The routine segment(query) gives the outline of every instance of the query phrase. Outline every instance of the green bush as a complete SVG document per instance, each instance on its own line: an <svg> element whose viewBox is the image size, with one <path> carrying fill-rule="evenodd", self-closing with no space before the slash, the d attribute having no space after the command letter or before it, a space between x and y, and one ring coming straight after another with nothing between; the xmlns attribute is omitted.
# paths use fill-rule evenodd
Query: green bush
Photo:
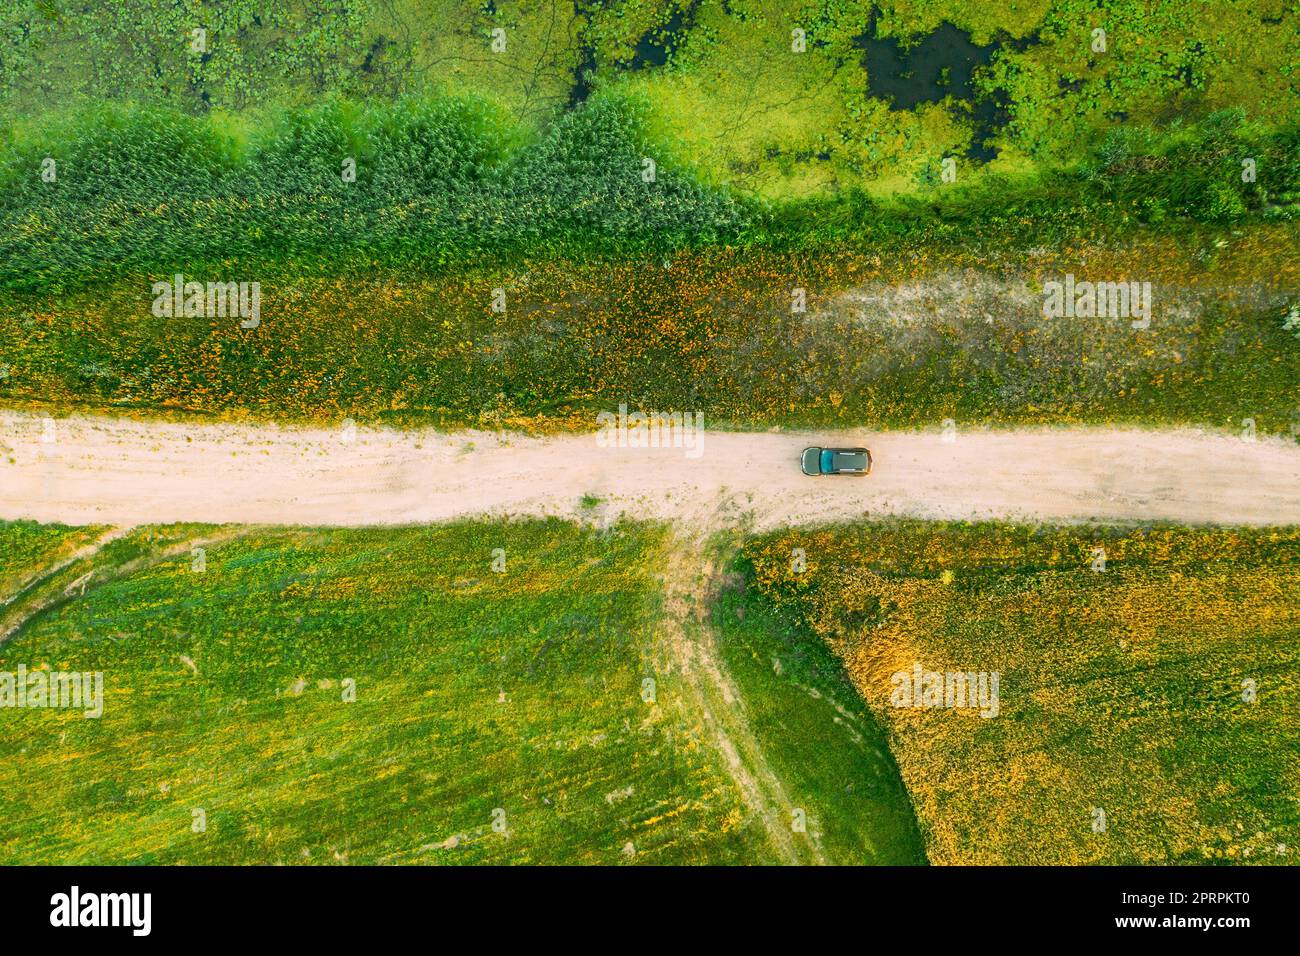
<svg viewBox="0 0 1300 956"><path fill-rule="evenodd" d="M345 269L375 260L423 266L547 248L617 252L731 239L744 218L739 204L723 192L701 186L686 172L659 165L651 182L643 179L644 160L657 154L646 138L641 110L634 101L599 96L555 124L540 141L523 148L518 132L493 108L477 99L411 100L366 109L337 99L310 110L278 113L245 145L210 121L142 107L99 107L37 130L6 134L17 141L0 166L0 287L57 290L142 272L160 273L212 263L294 260L305 266ZM40 176L45 157L55 158L57 178L51 183ZM344 181L344 163L355 163L355 181Z"/></svg>
<svg viewBox="0 0 1300 956"><path fill-rule="evenodd" d="M6 149L0 164L0 289L57 292L121 278L214 268L224 274L287 263L297 272L344 273L377 264L418 269L485 261L505 263L527 255L620 256L706 245L819 246L937 242L1063 242L1100 223L1113 230L1140 222L1175 229L1177 219L1219 224L1286 216L1300 192L1300 131L1262 132L1231 111L1214 114L1195 126L1121 130L1106 139L1078 169L1018 180L983 178L978 185L882 202L854 189L834 197L764 204L708 185L670 158L675 150L650 138L642 101L601 93L560 118L531 142L503 111L478 98L408 99L378 106L331 100L307 110L269 112L247 137L226 128L218 117L202 119L149 107L97 106L35 126L0 130ZM1256 161L1257 182L1241 181L1245 158ZM56 161L56 180L41 178L46 158ZM346 161L356 164L355 181L344 181Z"/></svg>
<svg viewBox="0 0 1300 956"><path fill-rule="evenodd" d="M1099 146L1093 159L1082 170L1092 188L1139 208L1147 222L1158 223L1168 213L1211 224L1237 223L1253 213L1266 213L1300 188L1300 141L1295 130L1264 132L1247 125L1240 110L1227 110L1212 114L1194 126L1175 125L1161 132L1146 128L1116 130ZM1256 179L1249 183L1243 178L1246 160L1254 161Z"/></svg>

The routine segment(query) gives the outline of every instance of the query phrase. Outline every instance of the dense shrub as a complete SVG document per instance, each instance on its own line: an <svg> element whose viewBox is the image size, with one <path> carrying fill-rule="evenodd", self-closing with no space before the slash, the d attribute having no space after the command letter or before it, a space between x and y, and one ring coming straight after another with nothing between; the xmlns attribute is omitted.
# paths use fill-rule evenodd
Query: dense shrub
<svg viewBox="0 0 1300 956"><path fill-rule="evenodd" d="M1300 144L1295 131L1264 132L1249 128L1239 110L1227 110L1213 114L1192 127L1175 126L1160 133L1146 128L1119 130L1112 134L1083 168L1085 179L1101 194L1138 207L1147 221L1160 222L1169 214L1208 223L1234 223L1243 217L1293 203L1300 188ZM1245 181L1245 162L1253 162L1255 179Z"/></svg>
<svg viewBox="0 0 1300 956"><path fill-rule="evenodd" d="M1216 224L1293 216L1300 193L1300 132L1259 132L1233 112L1215 114L1193 126L1118 131L1076 169L1019 180L991 178L886 203L851 189L834 198L767 204L705 185L648 136L643 103L604 94L563 115L538 138L528 141L506 113L480 99L403 100L379 106L332 100L311 109L270 113L247 136L215 117L201 119L145 107L98 106L33 127L0 130L0 288L57 291L141 273L157 275L218 265L227 272L290 262L295 270L340 273L373 265L427 269L451 263L507 261L526 255L621 256L715 244L784 247L972 242L1057 244L1102 227L1114 231L1138 224L1177 229L1180 219ZM1257 181L1243 182L1242 161L1255 160ZM54 182L40 175L47 157L57 163ZM344 179L345 162L355 163L355 181Z"/></svg>
<svg viewBox="0 0 1300 956"><path fill-rule="evenodd" d="M642 175L656 152L647 142L636 102L600 97L556 123L540 140L525 147L507 119L486 103L471 99L408 101L367 109L336 100L306 111L278 113L248 142L221 129L217 122L143 108L98 107L61 123L17 134L0 167L0 283L11 288L60 289L142 271L162 272L217 262L291 259L341 270L382 259L388 264L430 265L548 248L618 252L728 240L744 219L739 203L667 164L655 166L653 179ZM54 182L40 176L47 156L56 162ZM355 180L344 179L344 162L355 164Z"/></svg>

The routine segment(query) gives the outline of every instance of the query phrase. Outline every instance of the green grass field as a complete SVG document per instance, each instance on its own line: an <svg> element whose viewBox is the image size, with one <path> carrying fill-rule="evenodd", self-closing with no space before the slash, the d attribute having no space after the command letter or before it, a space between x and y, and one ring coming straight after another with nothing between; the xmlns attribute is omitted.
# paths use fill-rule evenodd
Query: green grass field
<svg viewBox="0 0 1300 956"><path fill-rule="evenodd" d="M661 637L663 530L623 523L601 532L553 520L348 531L179 526L138 529L33 586L5 608L4 624L18 630L0 650L0 667L104 673L103 717L62 710L1 709L0 858L7 863L773 863L781 858L716 742L708 720ZM729 702L789 805L766 808L831 864L1288 862L1300 835L1300 809L1295 802L1300 574L1295 530L1075 529L902 522L768 533L747 540L704 617L739 700ZM998 672L999 713L892 707L893 675L921 663L925 669ZM64 556L89 531L0 524L8 589ZM793 548L805 549L806 571L794 571Z"/></svg>
<svg viewBox="0 0 1300 956"><path fill-rule="evenodd" d="M0 708L0 860L6 863L764 863L778 860L760 821L746 805L658 637L660 529L622 523L602 532L552 520L362 531L286 531L186 525L137 529L49 579L6 610L18 632L0 648L0 672L38 669L104 673L103 716L95 720L69 710ZM829 709L798 714L803 691L745 680L747 698L828 848L843 861L898 862L919 858L919 844L896 773L861 713L846 737ZM0 526L7 581L21 564L34 573L80 531L11 523ZM857 748L802 768L771 715L796 715L800 731L829 742L857 740Z"/></svg>
<svg viewBox="0 0 1300 956"><path fill-rule="evenodd" d="M0 669L19 665L105 672L105 715L97 720L49 709L4 711L0 856L6 863L213 863L730 862L765 859L762 838L745 825L734 789L709 752L692 744L691 716L675 705L673 677L656 672L652 634L658 602L650 567L658 532L625 525L603 534L553 522L357 532L250 532L208 548L204 572L194 572L189 552L96 583L81 599L38 617L0 651ZM642 680L658 677L657 704L642 700ZM505 573L492 572L495 546L505 548ZM192 832L195 809L206 813L206 832ZM355 681L355 703L344 703L345 681ZM5 543L30 529L7 526Z"/></svg>
<svg viewBox="0 0 1300 956"><path fill-rule="evenodd" d="M1295 701L1300 682L1300 533L1293 529L1067 529L902 522L780 532L751 540L745 548L751 583L783 625L829 642L874 716L885 725L933 863L1102 864L1293 863L1300 843L1300 808L1294 789L1300 774L1300 723ZM999 673L1000 710L988 720L967 708L897 706L895 675L920 663L925 670ZM805 549L806 571L793 571L793 548ZM1094 571L1098 547L1105 551L1104 571Z"/></svg>

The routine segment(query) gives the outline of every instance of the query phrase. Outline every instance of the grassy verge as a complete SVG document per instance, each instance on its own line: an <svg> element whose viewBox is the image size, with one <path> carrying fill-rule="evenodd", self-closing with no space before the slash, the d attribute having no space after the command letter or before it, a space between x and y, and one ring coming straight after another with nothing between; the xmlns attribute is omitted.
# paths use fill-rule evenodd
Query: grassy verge
<svg viewBox="0 0 1300 956"><path fill-rule="evenodd" d="M112 573L108 548L86 593L36 617L0 653L0 669L35 668L104 672L104 716L93 720L65 710L4 709L0 745L0 858L9 863L762 862L768 846L746 818L734 788L676 700L673 676L656 672L651 635L659 600L647 562L660 532L646 526L619 526L604 534L556 522L337 532L197 529L213 540L198 571L190 548ZM134 537L114 543L129 562L144 547ZM643 679L658 678L657 703L643 700ZM494 547L504 548L505 571L493 573ZM182 540L186 529L160 529L167 542Z"/></svg>
<svg viewBox="0 0 1300 956"><path fill-rule="evenodd" d="M1300 534L1294 530L1050 529L1013 526L898 523L780 532L752 540L745 550L753 588L835 650L871 711L885 725L917 815L930 861L937 863L1123 863L1290 862L1300 837L1300 810L1293 785L1300 774L1300 720L1294 702L1300 683ZM927 671L1000 673L999 712L987 720L968 707L898 707L899 674L910 674L918 663ZM794 548L803 548L807 568L795 571ZM1104 571L1093 571L1099 548L1104 550Z"/></svg>
<svg viewBox="0 0 1300 956"><path fill-rule="evenodd" d="M1300 263L1286 252L1298 241L1295 224L1275 224L1217 238L1191 231L1017 252L960 245L893 253L718 250L596 263L540 261L507 269L483 268L419 280L381 272L366 278L309 279L283 273L262 278L261 325L245 329L237 318L154 317L146 285L123 282L60 297L24 297L0 307L0 402L44 407L337 423L342 420L455 426L592 427L595 412L619 407L701 411L711 427L936 427L947 417L963 427L1073 423L1195 424L1236 429L1249 417L1261 433L1287 433L1300 408L1300 343L1282 327L1289 304L1300 301ZM1044 318L1042 283L1069 275L1082 279L1151 282L1151 327L1137 332L1124 318ZM792 311L794 289L804 290L806 312ZM505 312L493 310L500 289Z"/></svg>

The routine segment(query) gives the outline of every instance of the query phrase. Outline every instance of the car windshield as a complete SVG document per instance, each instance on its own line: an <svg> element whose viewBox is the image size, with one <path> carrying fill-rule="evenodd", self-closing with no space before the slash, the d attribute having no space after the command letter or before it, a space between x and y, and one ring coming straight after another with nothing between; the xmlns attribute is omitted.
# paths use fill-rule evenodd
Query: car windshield
<svg viewBox="0 0 1300 956"><path fill-rule="evenodd" d="M834 472L834 452L828 448L821 451L820 462L820 473L827 474Z"/></svg>

